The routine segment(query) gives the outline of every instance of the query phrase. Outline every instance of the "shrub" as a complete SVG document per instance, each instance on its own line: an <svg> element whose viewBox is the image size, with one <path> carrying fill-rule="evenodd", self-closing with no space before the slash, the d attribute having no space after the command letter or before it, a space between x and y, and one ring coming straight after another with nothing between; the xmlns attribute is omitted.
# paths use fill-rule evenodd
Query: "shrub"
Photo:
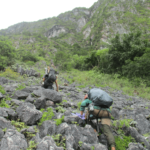
<svg viewBox="0 0 150 150"><path fill-rule="evenodd" d="M17 88L15 89L17 90L21 90L25 88L26 87L25 84L19 84Z"/></svg>
<svg viewBox="0 0 150 150"><path fill-rule="evenodd" d="M63 118L58 119L54 119L55 122L56 120L56 124L57 126L61 124L64 119L64 116L61 117Z"/></svg>
<svg viewBox="0 0 150 150"><path fill-rule="evenodd" d="M3 95L4 94L7 92L3 89L5 88L0 85L0 91Z"/></svg>
<svg viewBox="0 0 150 150"><path fill-rule="evenodd" d="M78 102L77 105L79 110L80 110L81 104L83 102Z"/></svg>
<svg viewBox="0 0 150 150"><path fill-rule="evenodd" d="M129 143L130 143L135 140L130 136L125 136L125 135L122 137L115 137L116 149L117 150L126 150L128 147Z"/></svg>
<svg viewBox="0 0 150 150"><path fill-rule="evenodd" d="M5 77L11 79L16 79L17 81L18 78L22 78L22 79L24 78L20 76L19 73L15 72L11 69L9 67L5 69L5 72L1 73L0 74L1 77Z"/></svg>
<svg viewBox="0 0 150 150"><path fill-rule="evenodd" d="M47 108L47 112L44 112L41 119L40 120L39 124L37 125L42 125L42 124L44 121L52 119L53 115L54 117L53 109L51 108ZM42 110L43 112L43 109Z"/></svg>

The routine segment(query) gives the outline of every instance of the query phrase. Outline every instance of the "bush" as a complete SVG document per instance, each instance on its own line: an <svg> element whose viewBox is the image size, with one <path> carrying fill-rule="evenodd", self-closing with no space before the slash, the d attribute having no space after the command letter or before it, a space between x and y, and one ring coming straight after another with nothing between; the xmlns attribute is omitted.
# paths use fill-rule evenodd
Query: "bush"
<svg viewBox="0 0 150 150"><path fill-rule="evenodd" d="M5 71L5 72L0 73L0 76L3 77L10 78L11 79L15 79L22 78L22 79L24 78L20 76L19 73L15 72L11 69L10 68L6 68Z"/></svg>
<svg viewBox="0 0 150 150"><path fill-rule="evenodd" d="M28 61L25 63L29 66L31 66L35 65L35 62L34 61Z"/></svg>
<svg viewBox="0 0 150 150"><path fill-rule="evenodd" d="M54 117L53 109L51 108L47 108L47 112L44 112L41 119L40 120L39 124L37 125L42 125L42 124L44 121L52 119L53 115ZM43 112L43 109L42 110Z"/></svg>
<svg viewBox="0 0 150 150"><path fill-rule="evenodd" d="M11 42L7 39L4 37L0 36L0 70L2 70L6 67L11 65L16 61L14 61L16 56L16 52L14 47L13 47Z"/></svg>
<svg viewBox="0 0 150 150"><path fill-rule="evenodd" d="M0 92L3 94L7 93L6 92L2 86L0 84Z"/></svg>

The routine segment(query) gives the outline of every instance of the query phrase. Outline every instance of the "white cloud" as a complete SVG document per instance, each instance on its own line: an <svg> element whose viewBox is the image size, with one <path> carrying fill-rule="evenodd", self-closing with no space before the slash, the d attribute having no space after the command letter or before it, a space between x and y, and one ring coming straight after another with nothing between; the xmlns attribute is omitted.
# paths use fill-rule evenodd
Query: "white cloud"
<svg viewBox="0 0 150 150"><path fill-rule="evenodd" d="M28 22L35 21L46 18L57 16L61 13L72 10L73 9L77 7L84 7L88 8L92 6L97 0L0 0L0 29L3 29L20 22L26 21Z"/></svg>

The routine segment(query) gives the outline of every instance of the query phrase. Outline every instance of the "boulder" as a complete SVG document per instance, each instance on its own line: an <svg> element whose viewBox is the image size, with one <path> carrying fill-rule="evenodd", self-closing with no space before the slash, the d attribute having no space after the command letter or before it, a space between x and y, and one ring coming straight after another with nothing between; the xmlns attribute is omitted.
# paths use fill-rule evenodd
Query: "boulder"
<svg viewBox="0 0 150 150"><path fill-rule="evenodd" d="M39 129L41 131L39 132L40 138L42 138L48 135L55 135L57 127L56 129L56 125L55 122L53 122L49 120L45 121L44 121L42 125L41 125Z"/></svg>
<svg viewBox="0 0 150 150"><path fill-rule="evenodd" d="M26 150L28 146L27 147L27 142L24 136L25 135L23 135L17 131L16 130L8 129L6 133L3 137L1 141L1 144L0 149L3 150L19 150L23 149L21 150Z"/></svg>
<svg viewBox="0 0 150 150"><path fill-rule="evenodd" d="M3 95L0 91L0 100L5 97Z"/></svg>
<svg viewBox="0 0 150 150"><path fill-rule="evenodd" d="M52 101L46 101L46 107L53 106L54 106L54 102Z"/></svg>
<svg viewBox="0 0 150 150"><path fill-rule="evenodd" d="M65 149L61 147L57 147L53 139L51 138L53 137L47 136L42 139L42 140L37 146L36 150L63 150Z"/></svg>
<svg viewBox="0 0 150 150"><path fill-rule="evenodd" d="M36 109L34 105L30 103L24 103L20 105L16 110L16 111L18 115L18 117L20 120L28 125L33 125L37 123L37 121L38 121L40 120L42 116L42 112L37 110Z"/></svg>
<svg viewBox="0 0 150 150"><path fill-rule="evenodd" d="M144 148L142 144L138 143L130 143L129 146L130 147L126 150L146 150L148 149Z"/></svg>
<svg viewBox="0 0 150 150"><path fill-rule="evenodd" d="M46 106L46 98L43 96L40 97L35 99L34 100L34 104L37 109L45 108Z"/></svg>
<svg viewBox="0 0 150 150"><path fill-rule="evenodd" d="M17 99L26 99L28 97L29 93L22 91L16 91L12 97L12 98Z"/></svg>
<svg viewBox="0 0 150 150"><path fill-rule="evenodd" d="M108 150L105 146L100 143L95 144L91 144L83 143L80 148L80 150L92 150L92 148L95 150Z"/></svg>
<svg viewBox="0 0 150 150"><path fill-rule="evenodd" d="M15 120L17 118L17 114L16 113L13 109L0 107L0 116L3 117Z"/></svg>
<svg viewBox="0 0 150 150"><path fill-rule="evenodd" d="M62 101L62 96L59 94L61 93L59 93L54 90L46 89L42 88L38 90L34 90L33 93L35 96L40 97L44 96L46 100L49 100L54 102L55 103L61 103Z"/></svg>
<svg viewBox="0 0 150 150"><path fill-rule="evenodd" d="M16 128L12 126L10 121L9 121L2 117L0 117L0 129L5 129L5 128L10 129L14 129Z"/></svg>

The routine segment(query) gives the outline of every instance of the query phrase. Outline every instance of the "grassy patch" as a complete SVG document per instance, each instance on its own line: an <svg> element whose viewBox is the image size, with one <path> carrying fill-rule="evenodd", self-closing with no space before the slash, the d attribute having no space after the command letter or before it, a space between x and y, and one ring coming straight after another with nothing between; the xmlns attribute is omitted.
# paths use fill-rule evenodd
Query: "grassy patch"
<svg viewBox="0 0 150 150"><path fill-rule="evenodd" d="M79 87L81 88L94 86L99 87L109 87L113 89L111 90L119 90L123 91L123 94L128 94L126 95L141 97L150 100L150 87L146 87L141 81L141 84L139 86L135 86L135 84L134 84L126 78L121 78L116 74L112 75L106 74L100 72L94 71L96 70L86 71L81 71L73 69L73 70L65 72L62 72L61 75L63 77L67 80L69 80L69 76L73 76L75 82L81 84Z"/></svg>

